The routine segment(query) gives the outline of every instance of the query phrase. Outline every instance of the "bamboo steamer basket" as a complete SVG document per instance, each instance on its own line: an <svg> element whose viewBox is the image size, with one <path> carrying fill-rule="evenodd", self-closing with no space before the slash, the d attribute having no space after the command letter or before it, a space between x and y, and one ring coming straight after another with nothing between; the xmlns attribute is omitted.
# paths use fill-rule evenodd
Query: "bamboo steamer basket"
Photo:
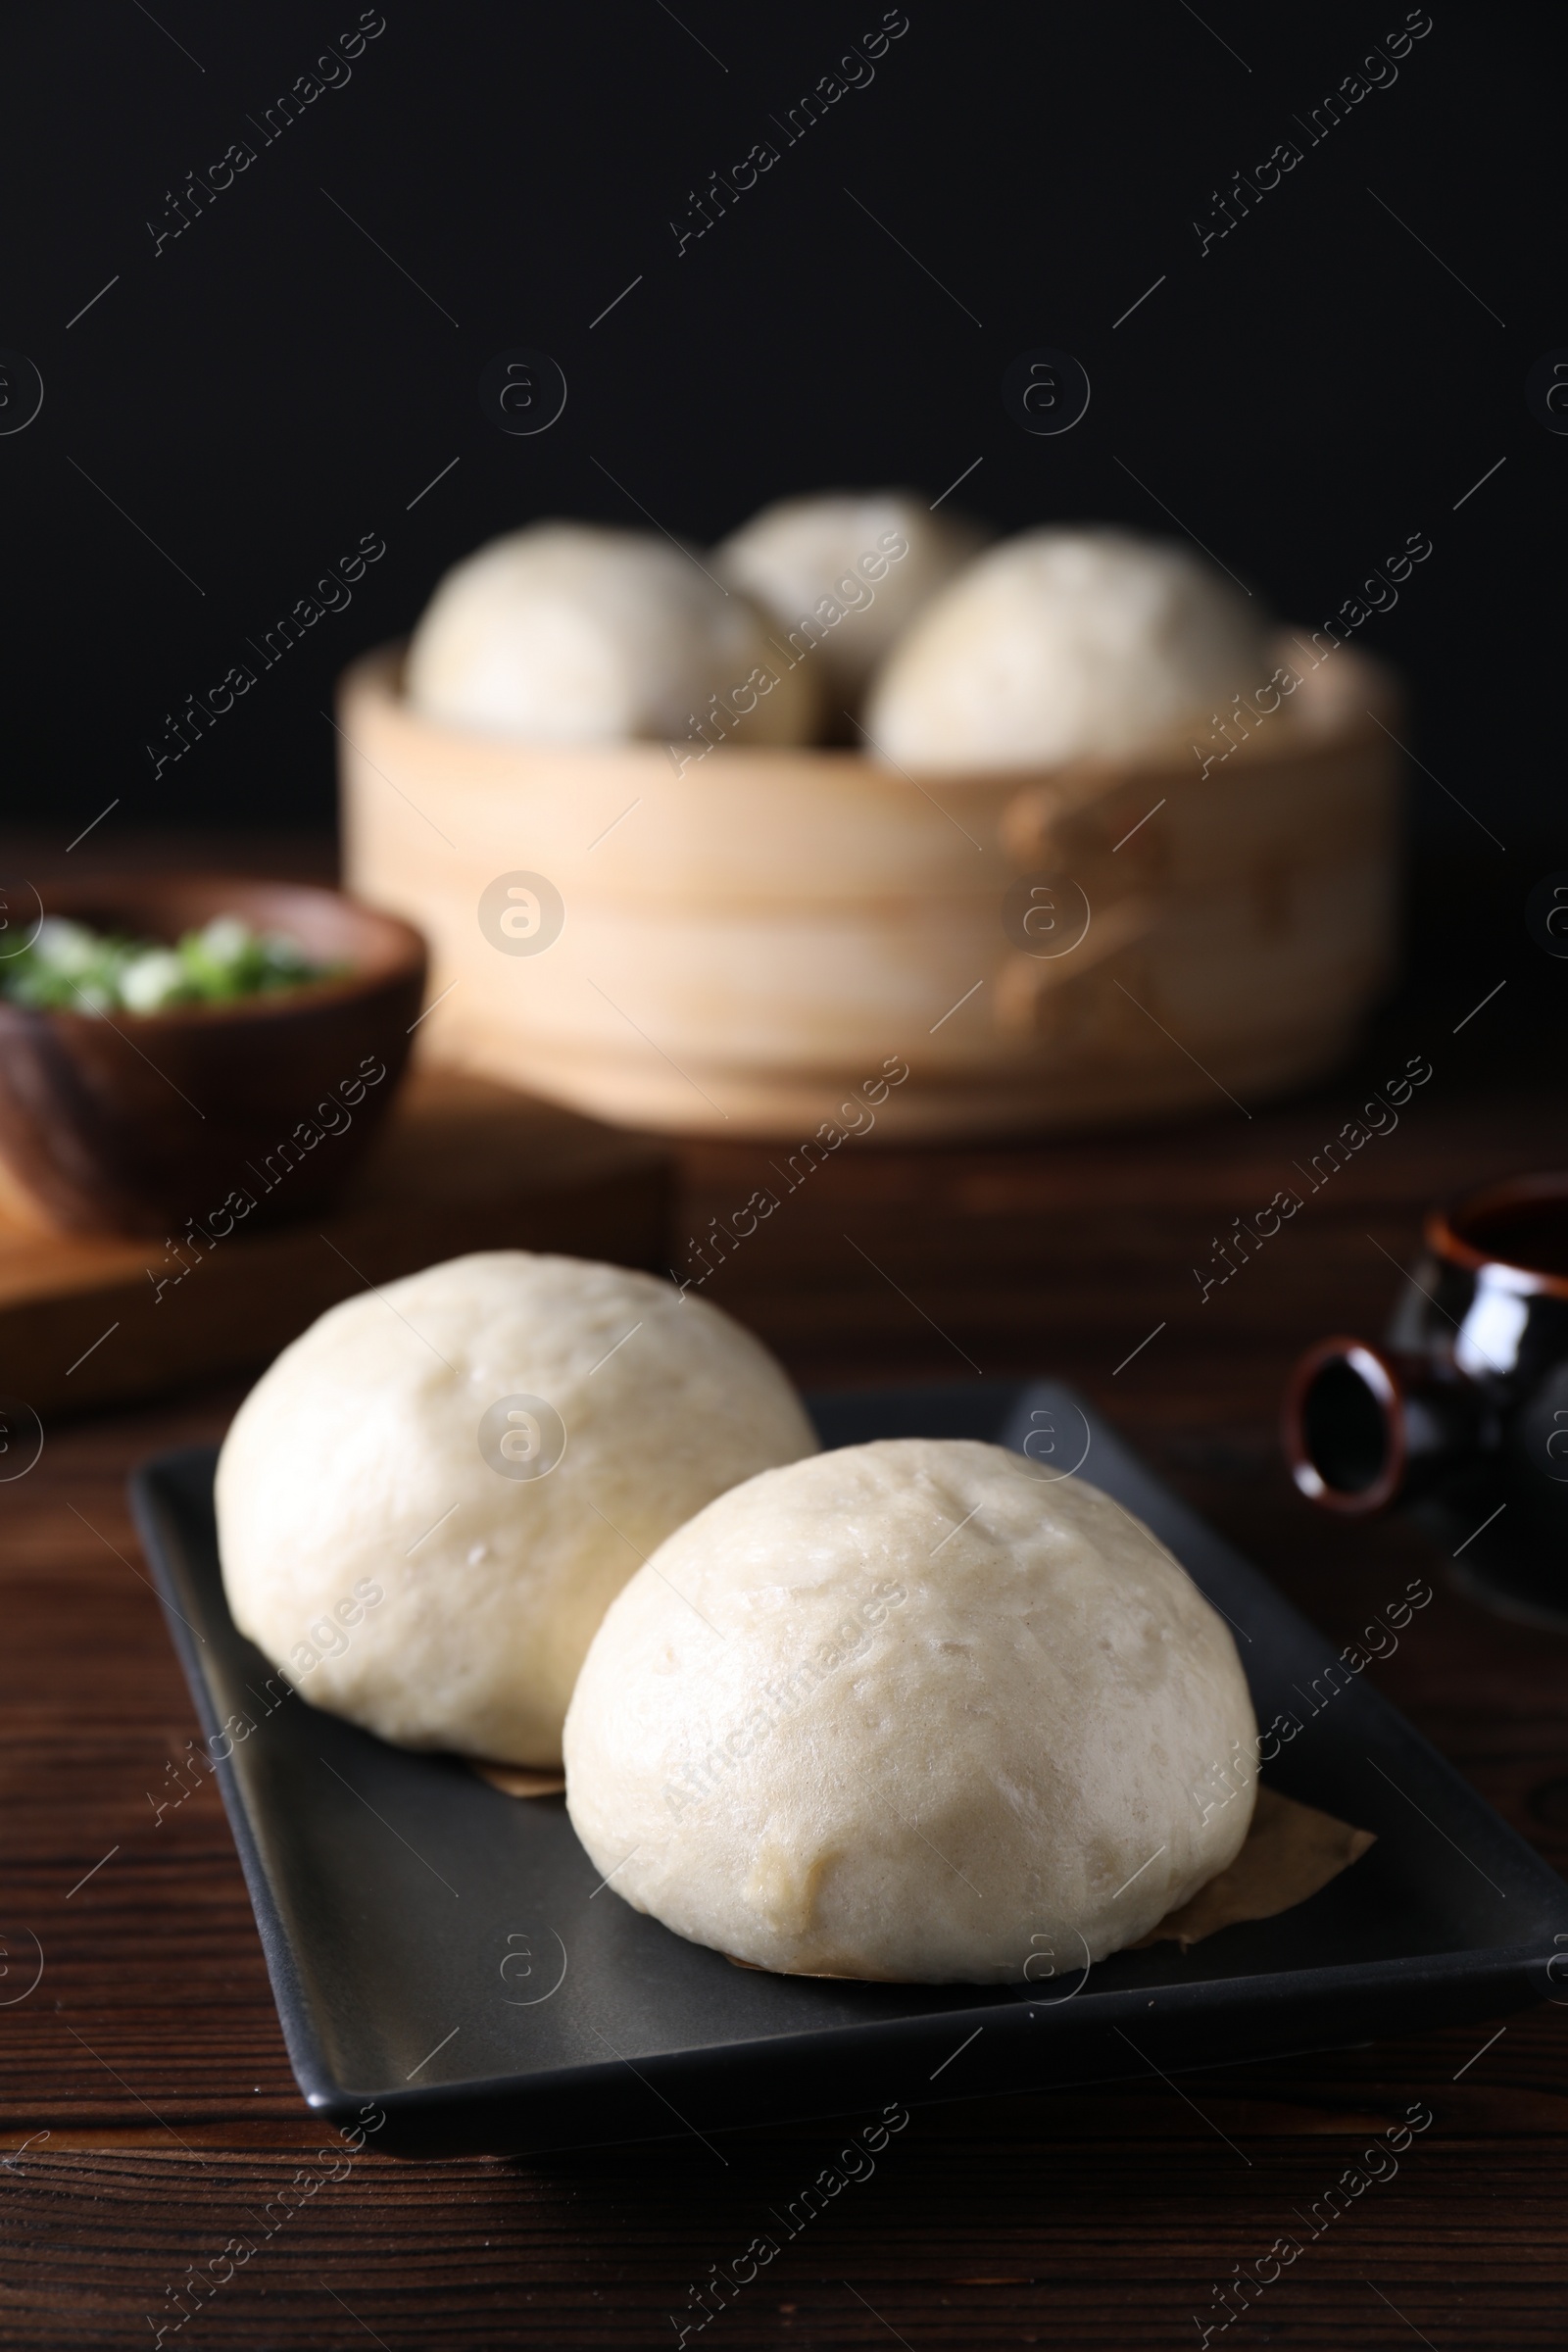
<svg viewBox="0 0 1568 2352"><path fill-rule="evenodd" d="M662 744L534 747L433 726L402 699L398 648L362 659L340 684L342 815L348 886L421 927L433 953L424 1051L625 1126L784 1141L808 1138L867 1083L899 1072L875 1114L881 1137L950 1139L1142 1120L1216 1107L1223 1092L1246 1103L1319 1076L1335 1063L1393 970L1399 796L1394 682L1370 658L1343 646L1206 772L1191 746L1067 767L911 776L852 749L717 747L680 771ZM517 872L546 876L564 904L564 926L541 954L502 954L480 922L486 886ZM1058 930L1020 927L1019 899L1039 876Z"/></svg>

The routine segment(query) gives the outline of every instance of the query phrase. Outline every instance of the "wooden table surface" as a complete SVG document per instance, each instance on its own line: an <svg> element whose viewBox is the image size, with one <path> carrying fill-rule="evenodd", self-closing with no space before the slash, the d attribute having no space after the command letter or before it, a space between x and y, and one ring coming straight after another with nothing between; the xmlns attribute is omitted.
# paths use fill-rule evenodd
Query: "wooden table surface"
<svg viewBox="0 0 1568 2352"><path fill-rule="evenodd" d="M1427 1200L1496 1173L1564 1159L1563 1110L1526 1055L1451 1026L1483 987L1442 974L1384 1019L1370 1056L1306 1099L1164 1132L971 1150L885 1151L857 1142L813 1174L709 1287L809 1385L1053 1371L1078 1382L1158 1468L1338 1642L1418 1572L1440 1588L1377 1676L1385 1692L1554 1864L1568 1868L1568 1642L1493 1616L1451 1589L1425 1539L1400 1521L1333 1526L1294 1497L1276 1454L1275 1405L1292 1353L1327 1329L1378 1329ZM1409 2101L1427 2101L1435 2126L1224 2334L1228 2345L1558 2346L1568 2337L1563 2192L1568 2171L1568 2005L1449 2031L1182 2078L916 2109L906 2132L707 2330L713 2346L1171 2346L1198 2341L1215 2282L1260 2254ZM125 1473L153 1450L221 1434L243 1383L51 1426L38 1467L0 1493L5 1871L0 2033L0 2341L34 2347L153 2343L189 2265L208 2267L320 2144L292 2082L239 1868L212 1781L158 1822L152 1800L197 1729L125 1510ZM729 2262L838 2148L843 2132L824 2121L729 2136L723 2168L696 2140L547 2159L402 2163L365 2150L165 2341L199 2347L674 2345L690 2288ZM1263 1203L1409 1053L1430 1054L1436 1075L1399 1123L1326 1185L1247 1276L1200 1300L1212 1236ZM766 1163L762 1151L705 1145L686 1150L685 1232L744 1201Z"/></svg>

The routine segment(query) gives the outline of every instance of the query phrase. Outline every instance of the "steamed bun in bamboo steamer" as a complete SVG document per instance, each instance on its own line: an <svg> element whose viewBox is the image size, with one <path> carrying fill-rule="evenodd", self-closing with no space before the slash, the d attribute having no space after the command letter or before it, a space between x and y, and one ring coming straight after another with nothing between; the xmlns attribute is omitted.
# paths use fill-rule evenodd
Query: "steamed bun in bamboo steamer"
<svg viewBox="0 0 1568 2352"><path fill-rule="evenodd" d="M604 743L639 738L681 741L721 703L720 726L743 744L794 744L809 740L816 720L817 692L808 668L791 667L770 644L761 616L743 592L726 589L678 547L649 534L577 523L542 522L492 541L446 572L413 636L406 662L405 690L420 715L445 725L545 744Z"/></svg>
<svg viewBox="0 0 1568 2352"><path fill-rule="evenodd" d="M619 1895L684 1936L767 1970L896 1981L1073 1984L1076 1970L1135 1941L1233 1861L1249 1829L1253 1789L1206 1809L1194 1795L1257 1729L1230 1629L1152 1533L1094 1488L985 1443L906 1439L847 1447L764 1472L722 1495L667 1539L612 1603L589 1651L565 1721L567 1809L592 1861Z"/></svg>
<svg viewBox="0 0 1568 2352"><path fill-rule="evenodd" d="M243 1403L222 1448L216 1485L224 1588L235 1623L311 1702L397 1742L532 1766L558 1762L563 1719L579 1665L606 1606L647 1553L724 1488L815 1448L816 1439L791 1385L766 1348L718 1309L642 1272L562 1256L497 1250L455 1259L336 1304L279 1355Z"/></svg>
<svg viewBox="0 0 1568 2352"><path fill-rule="evenodd" d="M729 583L746 591L767 616L776 641L799 656L808 649L811 663L820 673L832 722L846 700L858 702L866 677L922 605L973 557L988 536L978 525L956 515L932 515L926 502L906 492L801 496L768 505L714 551L713 567Z"/></svg>
<svg viewBox="0 0 1568 2352"><path fill-rule="evenodd" d="M1249 596L1185 548L1117 531L1049 528L1018 535L987 551L925 608L893 649L872 685L866 718L867 732L892 760L920 768L1044 766L1093 755L1116 757L1155 748L1265 681L1268 673L1266 619Z"/></svg>

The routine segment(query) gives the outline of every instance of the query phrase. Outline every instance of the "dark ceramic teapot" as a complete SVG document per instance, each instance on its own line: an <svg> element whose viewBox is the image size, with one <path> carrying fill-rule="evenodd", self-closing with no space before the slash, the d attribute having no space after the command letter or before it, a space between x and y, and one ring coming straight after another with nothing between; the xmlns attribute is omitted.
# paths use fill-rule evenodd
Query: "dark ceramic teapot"
<svg viewBox="0 0 1568 2352"><path fill-rule="evenodd" d="M1284 1410L1284 1446L1299 1492L1327 1510L1355 1515L1415 1502L1473 1591L1508 1612L1568 1629L1568 1173L1549 1173L1495 1184L1427 1217L1424 1253L1395 1308L1383 1346L1338 1335L1309 1349L1293 1372Z"/></svg>

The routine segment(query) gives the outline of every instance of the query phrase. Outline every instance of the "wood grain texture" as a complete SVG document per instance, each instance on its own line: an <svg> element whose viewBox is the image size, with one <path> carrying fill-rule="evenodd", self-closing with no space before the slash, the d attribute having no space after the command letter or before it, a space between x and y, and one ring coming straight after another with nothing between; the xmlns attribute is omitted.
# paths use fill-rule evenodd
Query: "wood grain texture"
<svg viewBox="0 0 1568 2352"><path fill-rule="evenodd" d="M1121 1121L1204 1104L1212 1072L1235 1094L1277 1092L1331 1066L1393 966L1398 838L1397 693L1382 666L1352 650L1315 675L1287 639L1271 657L1302 671L1300 690L1238 737L1042 769L947 769L915 779L863 750L726 742L695 754L650 742L537 746L446 727L420 715L403 697L396 648L358 661L341 681L339 749L346 873L356 891L419 922L431 945L434 1041L452 1058L593 1112L690 1134L808 1137L883 1067L907 1066L878 1116L899 1139L969 1138ZM500 956L476 913L521 843L567 911L548 956ZM1166 1051L1172 1029L1192 1053Z"/></svg>
<svg viewBox="0 0 1568 2352"><path fill-rule="evenodd" d="M264 2239L266 2206L322 2145L293 2087L239 1871L211 1782L156 1821L153 1802L197 1732L128 1522L122 1479L151 1450L221 1433L239 1384L97 1417L52 1420L38 1468L0 1494L0 1800L5 1945L0 2020L0 2341L29 2347L151 2344L180 2278L243 2239L256 2249L170 2342L195 2347L673 2346L690 2288L731 2263L840 2149L858 2117L726 2136L719 2160L694 2140L543 2160L399 2164L367 2151ZM1322 1330L1378 1328L1426 1200L1494 1174L1564 1160L1561 1100L1465 1034L1444 1043L1485 978L1444 1017L1400 1013L1362 1067L1288 1107L1124 1138L931 1152L850 1144L811 1175L705 1286L813 1385L1049 1371L1078 1382L1165 1476L1341 1642L1418 1572L1439 1593L1375 1676L1390 1697L1556 1867L1568 1866L1568 1643L1478 1610L1408 1522L1333 1525L1297 1500L1282 1471L1272 1422L1288 1360ZM1545 2006L1499 2022L1180 2079L917 2109L867 2180L845 2189L692 2343L739 2347L1166 2347L1196 2342L1214 2283L1293 2231L1302 2254L1214 2344L1491 2352L1562 2344L1568 2173L1568 2010ZM1351 1115L1366 1086L1427 1045L1438 1069L1395 1134L1357 1153L1246 1271L1201 1303L1191 1268ZM1435 2115L1398 2169L1313 2239L1297 2217L1415 2099ZM766 1181L764 1149L688 1148L680 1233L700 1235Z"/></svg>
<svg viewBox="0 0 1568 2352"><path fill-rule="evenodd" d="M91 1014L78 1003L44 1011L0 999L0 1122L6 1190L30 1223L68 1234L177 1235L240 1194L259 1223L332 1202L370 1144L403 1073L424 998L427 956L421 933L340 894L222 875L123 876L37 886L42 912L107 935L173 943L222 916L290 938L323 975L313 987L250 993L226 1004L176 1004L137 1015ZM300 1121L330 1120L335 1150L331 1155L300 1148ZM286 1194L275 1188L283 1168L291 1180ZM278 1153L270 1178L260 1166Z"/></svg>
<svg viewBox="0 0 1568 2352"><path fill-rule="evenodd" d="M0 1391L24 1397L38 1413L156 1394L190 1378L264 1361L339 1298L459 1252L511 1246L599 1254L632 1266L666 1262L672 1173L666 1150L468 1074L416 1066L342 1196L286 1222L252 1231L231 1216L194 1233L174 1221L168 1244L100 1235L40 1232L0 1215ZM300 1169L283 1158L270 1167L279 1200ZM323 1156L339 1147L323 1111Z"/></svg>

